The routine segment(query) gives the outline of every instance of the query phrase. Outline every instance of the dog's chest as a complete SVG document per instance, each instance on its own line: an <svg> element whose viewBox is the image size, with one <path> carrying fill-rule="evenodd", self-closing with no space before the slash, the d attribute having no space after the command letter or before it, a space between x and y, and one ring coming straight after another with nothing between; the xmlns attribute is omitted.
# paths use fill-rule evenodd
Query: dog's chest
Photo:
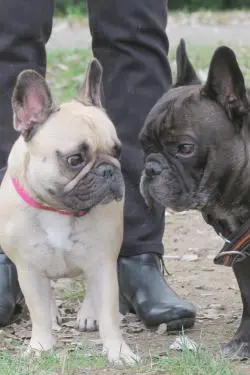
<svg viewBox="0 0 250 375"><path fill-rule="evenodd" d="M74 222L73 224L73 218L69 216L65 216L61 215L61 216L46 212L42 212L39 216L39 221L41 228L45 233L49 244L52 248L57 249L63 251L70 251L73 245L72 238Z"/></svg>
<svg viewBox="0 0 250 375"><path fill-rule="evenodd" d="M41 271L45 273L49 278L54 279L65 277L70 277L78 275L82 271L82 267L79 267L77 260L79 257L79 244L75 246L74 239L75 220L73 217L60 215L46 212L42 212L39 216L39 224L42 234L42 238L41 249L45 249L38 253L41 264Z"/></svg>

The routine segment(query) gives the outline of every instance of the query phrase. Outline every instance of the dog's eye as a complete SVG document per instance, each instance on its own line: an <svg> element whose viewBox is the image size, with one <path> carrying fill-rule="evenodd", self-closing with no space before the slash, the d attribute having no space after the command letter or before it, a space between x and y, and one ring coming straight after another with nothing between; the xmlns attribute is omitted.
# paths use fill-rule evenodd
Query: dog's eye
<svg viewBox="0 0 250 375"><path fill-rule="evenodd" d="M179 144L178 147L177 154L184 155L189 155L193 153L194 151L194 146L193 144L183 143L184 144Z"/></svg>
<svg viewBox="0 0 250 375"><path fill-rule="evenodd" d="M76 167L83 163L84 161L84 159L81 153L77 153L77 154L72 155L67 158L67 163L72 167Z"/></svg>

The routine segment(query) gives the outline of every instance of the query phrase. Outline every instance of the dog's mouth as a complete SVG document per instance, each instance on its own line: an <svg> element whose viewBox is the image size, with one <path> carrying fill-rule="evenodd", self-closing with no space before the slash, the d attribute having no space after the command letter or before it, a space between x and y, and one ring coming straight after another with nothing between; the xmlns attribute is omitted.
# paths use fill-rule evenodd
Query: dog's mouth
<svg viewBox="0 0 250 375"><path fill-rule="evenodd" d="M153 207L155 202L173 211L179 212L191 209L200 210L203 203L198 196L197 183L191 174L185 170L184 166L174 158L168 158L160 154L153 154L146 157L145 168L141 176L140 189L141 193L146 203L149 207Z"/></svg>
<svg viewBox="0 0 250 375"><path fill-rule="evenodd" d="M166 191L166 187L162 181L161 183L160 177L158 180L149 178L143 173L141 178L140 185L140 191L148 208L150 209L154 208L156 204L164 207L167 211L172 212L180 212L187 209L187 207L184 207L179 198L179 200L168 191ZM179 193L179 197L183 194ZM177 195L177 190L175 192ZM185 203L187 203L187 199L186 201Z"/></svg>
<svg viewBox="0 0 250 375"><path fill-rule="evenodd" d="M140 184L140 190L141 194L143 197L146 204L149 208L153 208L155 204L155 203L159 203L160 205L164 206L161 200L160 202L157 194L154 194L154 190L152 189L152 185L155 181L154 179L149 177L144 170L141 177Z"/></svg>
<svg viewBox="0 0 250 375"><path fill-rule="evenodd" d="M115 166L102 165L100 168L94 168L90 170L88 174L84 176L69 190L67 189L63 191L60 197L61 201L68 209L77 210L90 209L101 204L107 204L113 201L119 201L123 199L124 193L124 181L120 169Z"/></svg>
<svg viewBox="0 0 250 375"><path fill-rule="evenodd" d="M140 192L144 199L146 204L149 208L153 208L156 202L162 206L165 206L161 199L159 199L160 193L162 189L162 174L163 174L165 159L159 154L151 154L146 158L145 163L145 167L142 173L140 183Z"/></svg>

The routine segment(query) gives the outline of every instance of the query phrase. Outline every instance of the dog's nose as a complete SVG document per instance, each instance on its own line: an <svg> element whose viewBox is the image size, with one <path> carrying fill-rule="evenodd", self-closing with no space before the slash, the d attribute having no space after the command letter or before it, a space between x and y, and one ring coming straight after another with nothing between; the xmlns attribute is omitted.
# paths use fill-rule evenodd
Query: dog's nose
<svg viewBox="0 0 250 375"><path fill-rule="evenodd" d="M161 164L155 161L150 161L146 163L145 168L145 173L147 177L153 177L161 174L162 170Z"/></svg>
<svg viewBox="0 0 250 375"><path fill-rule="evenodd" d="M110 164L105 163L101 163L97 168L97 173L104 178L109 178L113 177L113 176L115 172L115 167Z"/></svg>

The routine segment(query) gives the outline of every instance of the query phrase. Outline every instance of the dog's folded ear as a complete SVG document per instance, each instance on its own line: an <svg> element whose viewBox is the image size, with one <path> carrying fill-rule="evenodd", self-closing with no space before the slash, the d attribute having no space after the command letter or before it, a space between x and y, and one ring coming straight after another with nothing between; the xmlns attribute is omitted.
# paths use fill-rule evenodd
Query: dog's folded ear
<svg viewBox="0 0 250 375"><path fill-rule="evenodd" d="M95 58L90 62L90 63L88 67L85 79L83 84L79 91L78 97L77 99L85 105L93 106L102 107L101 98L102 80L102 76L103 70L101 65L99 61Z"/></svg>
<svg viewBox="0 0 250 375"><path fill-rule="evenodd" d="M190 61L187 53L184 39L181 39L176 52L177 74L177 78L174 87L185 86L190 85L201 84L201 81L197 75L194 68L191 63Z"/></svg>
<svg viewBox="0 0 250 375"><path fill-rule="evenodd" d="M43 124L46 120L53 109L53 103L51 93L44 78L39 74L32 70L25 70L19 74L16 85L13 92L12 99L12 105L14 117L14 128L23 135L26 140L30 139L38 125Z"/></svg>
<svg viewBox="0 0 250 375"><path fill-rule="evenodd" d="M247 97L244 79L243 75L240 69L234 52L230 48L223 46L217 49L214 54L211 61L207 81L202 90L202 93L221 104L224 108L230 120L236 120L242 118L249 110L249 105Z"/></svg>

